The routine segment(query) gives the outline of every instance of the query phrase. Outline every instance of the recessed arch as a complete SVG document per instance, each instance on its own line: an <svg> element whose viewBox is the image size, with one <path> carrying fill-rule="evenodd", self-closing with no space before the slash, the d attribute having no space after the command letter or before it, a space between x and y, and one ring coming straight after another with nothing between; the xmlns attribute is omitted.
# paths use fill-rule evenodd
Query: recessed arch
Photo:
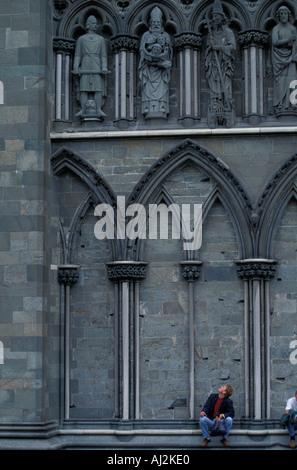
<svg viewBox="0 0 297 470"><path fill-rule="evenodd" d="M75 31L85 32L85 22L89 14L95 15L98 21L98 25L100 33L109 36L117 33L120 28L120 22L111 5L97 0L84 0L86 1L76 3L67 9L67 14L64 14L62 19L58 27L58 36L67 38L71 38L77 35Z"/></svg>
<svg viewBox="0 0 297 470"><path fill-rule="evenodd" d="M272 257L275 234L284 211L292 197L296 197L297 191L295 183L297 176L297 151L287 159L274 173L265 187L258 201L257 208L258 218L257 229L258 237L256 241L257 256L263 256L268 258Z"/></svg>
<svg viewBox="0 0 297 470"><path fill-rule="evenodd" d="M127 18L127 22L126 26L127 32L134 34L142 34L147 27L149 20L150 13L155 6L159 7L163 14L164 25L164 29L170 34L174 34L181 31L185 28L184 19L182 12L178 10L178 8L170 2L166 0L164 0L157 2L151 2L150 0L146 0L139 3L139 6L135 7L132 14Z"/></svg>
<svg viewBox="0 0 297 470"><path fill-rule="evenodd" d="M238 242L239 250L239 256L243 258L253 256L254 246L250 223L250 214L253 208L250 200L242 184L229 168L223 161L191 139L187 139L181 144L174 148L158 160L146 173L133 190L128 199L127 204L137 203L147 206L152 200L154 196L163 185L168 176L179 169L187 163L191 162L198 166L201 170L212 178L216 184L216 189L212 195L213 200L218 197L226 209L234 227ZM211 206L210 200L207 206Z"/></svg>
<svg viewBox="0 0 297 470"><path fill-rule="evenodd" d="M235 1L231 0L222 3L222 7L228 19L230 26L238 30L243 30L248 29L252 27L252 21L250 13L247 8ZM204 26L203 22L206 16L212 9L213 4L210 4L209 0L205 0L202 2L198 2L197 6L193 12L191 19L190 27L193 31L197 31L202 32Z"/></svg>
<svg viewBox="0 0 297 470"><path fill-rule="evenodd" d="M72 220L66 242L66 238L60 223L60 230L63 247L64 261L73 264L77 237L77 234L80 228L84 218L90 207L94 207L98 204L105 203L115 208L116 204L116 197L112 189L105 180L103 176L98 173L89 162L79 155L65 148L63 148L54 153L51 160L54 175L57 176L61 175L68 170L78 176L88 189L86 196L82 200L77 208ZM109 240L113 259L117 259L119 255L119 248L114 240Z"/></svg>

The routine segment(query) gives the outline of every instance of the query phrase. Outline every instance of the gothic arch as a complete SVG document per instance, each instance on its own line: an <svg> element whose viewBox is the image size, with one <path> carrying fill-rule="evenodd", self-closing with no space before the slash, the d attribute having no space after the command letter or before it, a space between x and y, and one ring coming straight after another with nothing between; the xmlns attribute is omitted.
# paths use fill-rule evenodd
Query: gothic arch
<svg viewBox="0 0 297 470"><path fill-rule="evenodd" d="M233 27L239 31L251 28L252 26L252 19L250 14L247 8L235 1L231 0L222 3L222 7L228 18L230 26ZM212 4L208 0L204 0L204 1L198 4L192 15L190 25L190 29L194 31L202 32L204 27L203 21L208 13L212 10Z"/></svg>
<svg viewBox="0 0 297 470"><path fill-rule="evenodd" d="M297 192L295 182L297 175L297 153L294 153L277 169L266 186L258 201L257 208L258 212L257 237L256 244L257 256L269 259L272 257L275 234L281 218L288 203L292 197L296 197Z"/></svg>
<svg viewBox="0 0 297 470"><path fill-rule="evenodd" d="M63 12L63 16L57 28L57 36L65 38L73 38L79 36L85 32L85 22L89 14L95 15L99 21L99 26L101 33L110 36L117 33L120 28L120 24L118 16L113 10L112 6L103 1L93 0L84 0L76 3Z"/></svg>
<svg viewBox="0 0 297 470"><path fill-rule="evenodd" d="M67 170L77 175L89 190L78 206L72 220L68 235L66 238L62 225L60 223L60 230L63 248L63 257L65 263L74 263L75 252L77 236L86 214L89 208L101 203L105 203L115 207L116 203L116 197L111 188L102 176L83 158L79 155L67 149L63 148L54 153L51 160L52 167L54 175L58 176ZM116 255L116 245L114 240L110 240L111 244L111 248L113 259Z"/></svg>
<svg viewBox="0 0 297 470"><path fill-rule="evenodd" d="M264 30L270 30L276 23L276 13L278 9L281 5L285 5L294 13L296 18L297 11L296 6L289 0L282 0L276 1L272 0L268 0L261 5L258 10L254 20L255 27Z"/></svg>
<svg viewBox="0 0 297 470"><path fill-rule="evenodd" d="M188 162L192 162L213 179L216 183L216 187L207 202L206 207L210 208L215 200L219 198L231 219L238 240L239 252L239 257L244 258L253 256L253 240L250 223L250 212L252 208L251 202L243 186L230 169L223 161L207 150L192 140L188 139L181 144L174 148L158 160L146 173L133 190L128 199L127 204L139 203L145 206L152 201L159 188L161 188L167 177Z"/></svg>
<svg viewBox="0 0 297 470"><path fill-rule="evenodd" d="M149 17L150 13L156 5L163 12L164 20L164 28L169 34L173 34L179 32L183 30L185 26L184 17L180 11L170 2L164 0L157 2L152 2L149 0L145 0L147 1L140 2L139 6L134 9L132 14L127 18L127 23L126 28L128 33L135 34L139 35L143 33L147 28L149 21Z"/></svg>

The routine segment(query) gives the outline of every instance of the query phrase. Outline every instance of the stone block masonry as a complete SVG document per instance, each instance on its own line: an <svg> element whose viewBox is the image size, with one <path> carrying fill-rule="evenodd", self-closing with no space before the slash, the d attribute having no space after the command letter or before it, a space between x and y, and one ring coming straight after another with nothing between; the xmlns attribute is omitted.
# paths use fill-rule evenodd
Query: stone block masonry
<svg viewBox="0 0 297 470"><path fill-rule="evenodd" d="M49 1L14 0L10 2L1 2L0 14L0 115L1 137L0 141L1 229L0 339L1 343L0 385L0 419L5 422L16 421L39 421L44 418L45 402L44 387L46 373L43 367L44 357L43 353L47 330L46 321L49 302L47 289L49 270L47 238L48 168L49 155L50 103L49 99L51 86L48 73L51 45L50 40L51 6Z"/></svg>

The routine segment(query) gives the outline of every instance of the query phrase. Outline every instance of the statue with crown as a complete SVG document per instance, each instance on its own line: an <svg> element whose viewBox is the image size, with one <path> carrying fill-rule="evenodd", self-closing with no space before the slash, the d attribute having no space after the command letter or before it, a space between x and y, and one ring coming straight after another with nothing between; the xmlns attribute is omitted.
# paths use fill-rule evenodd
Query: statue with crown
<svg viewBox="0 0 297 470"><path fill-rule="evenodd" d="M231 127L234 123L234 108L232 98L232 78L234 71L234 54L236 47L236 43L234 34L227 24L227 19L220 0L214 0L213 7L211 13L211 18L207 17L206 21L208 33L205 57L206 76L208 81L210 92L210 101L208 109L208 125L213 128L218 126Z"/></svg>
<svg viewBox="0 0 297 470"><path fill-rule="evenodd" d="M172 46L169 34L164 31L163 24L163 14L159 7L155 7L151 12L149 30L143 34L140 45L139 76L141 85L142 113L146 119L154 119L156 118L167 119L169 112L169 85L171 73L172 61Z"/></svg>

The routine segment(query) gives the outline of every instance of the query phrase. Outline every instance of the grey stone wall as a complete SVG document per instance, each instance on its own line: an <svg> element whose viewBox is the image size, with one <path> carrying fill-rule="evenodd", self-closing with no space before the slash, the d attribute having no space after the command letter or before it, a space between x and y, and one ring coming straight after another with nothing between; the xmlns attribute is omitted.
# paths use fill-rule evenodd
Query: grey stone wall
<svg viewBox="0 0 297 470"><path fill-rule="evenodd" d="M282 412L286 399L294 393L296 365L290 363L291 343L296 337L296 176L296 129L292 121L281 127L271 117L258 128L245 127L212 132L201 130L201 123L191 132L171 121L154 125L159 135L140 136L138 129L155 129L141 120L119 135L112 118L106 123L107 133L102 135L102 127L88 134L89 128L80 127L79 119L69 123L54 123L54 60L52 41L61 19L52 21L52 2L37 0L14 0L0 6L0 79L4 87L3 102L0 106L0 167L1 194L0 339L4 347L4 360L0 367L0 405L2 422L37 422L51 419L60 424L65 416L65 310L67 289L58 280L58 266L69 263L79 267L79 280L70 290L69 397L69 421L93 420L108 423L121 417L122 383L121 344L116 331L118 325L116 288L107 276L106 263L120 259L112 243L97 240L94 235L96 204L120 196L130 197L139 183L143 182L137 195L148 203L172 200L178 203L206 203L207 209L203 223L203 244L196 257L202 262L200 277L194 284L194 302L195 414L196 418L208 394L222 383L231 382L235 388L234 401L237 419L245 417L246 381L244 308L246 299L243 281L238 278L235 260L255 256L278 260L277 272L270 285L269 365L263 360L263 403L265 387L264 377L270 365L271 417L277 419ZM139 416L142 420L172 422L189 420L189 309L188 282L183 278L180 263L185 257L181 242L177 240L147 240L132 246L128 255L148 263L146 277L139 282ZM135 383L134 322L130 319L129 403L133 419L136 396ZM242 114L241 59L237 54L234 86L238 118ZM178 82L178 69L175 61L171 90L172 118L177 119L176 86ZM107 108L112 117L114 83L110 80ZM270 74L267 79L267 116L271 105L272 79ZM203 75L201 102L205 114L207 97L205 79ZM266 324L261 310L261 339L265 334ZM54 159L63 148L65 153L58 162ZM61 134L59 125L69 133ZM256 248L249 241L253 235ZM244 0L237 3L243 10ZM250 405L255 399L251 391Z"/></svg>
<svg viewBox="0 0 297 470"><path fill-rule="evenodd" d="M0 12L0 56L1 80L4 87L4 103L0 105L1 141L0 157L1 175L1 295L0 336L4 346L4 363L1 367L1 421L39 421L44 415L47 405L46 378L44 349L47 333L47 316L49 309L49 253L47 244L49 229L49 189L48 185L50 145L49 140L50 120L51 72L49 68L51 53L51 13L50 2L25 0L25 1L2 2Z"/></svg>

